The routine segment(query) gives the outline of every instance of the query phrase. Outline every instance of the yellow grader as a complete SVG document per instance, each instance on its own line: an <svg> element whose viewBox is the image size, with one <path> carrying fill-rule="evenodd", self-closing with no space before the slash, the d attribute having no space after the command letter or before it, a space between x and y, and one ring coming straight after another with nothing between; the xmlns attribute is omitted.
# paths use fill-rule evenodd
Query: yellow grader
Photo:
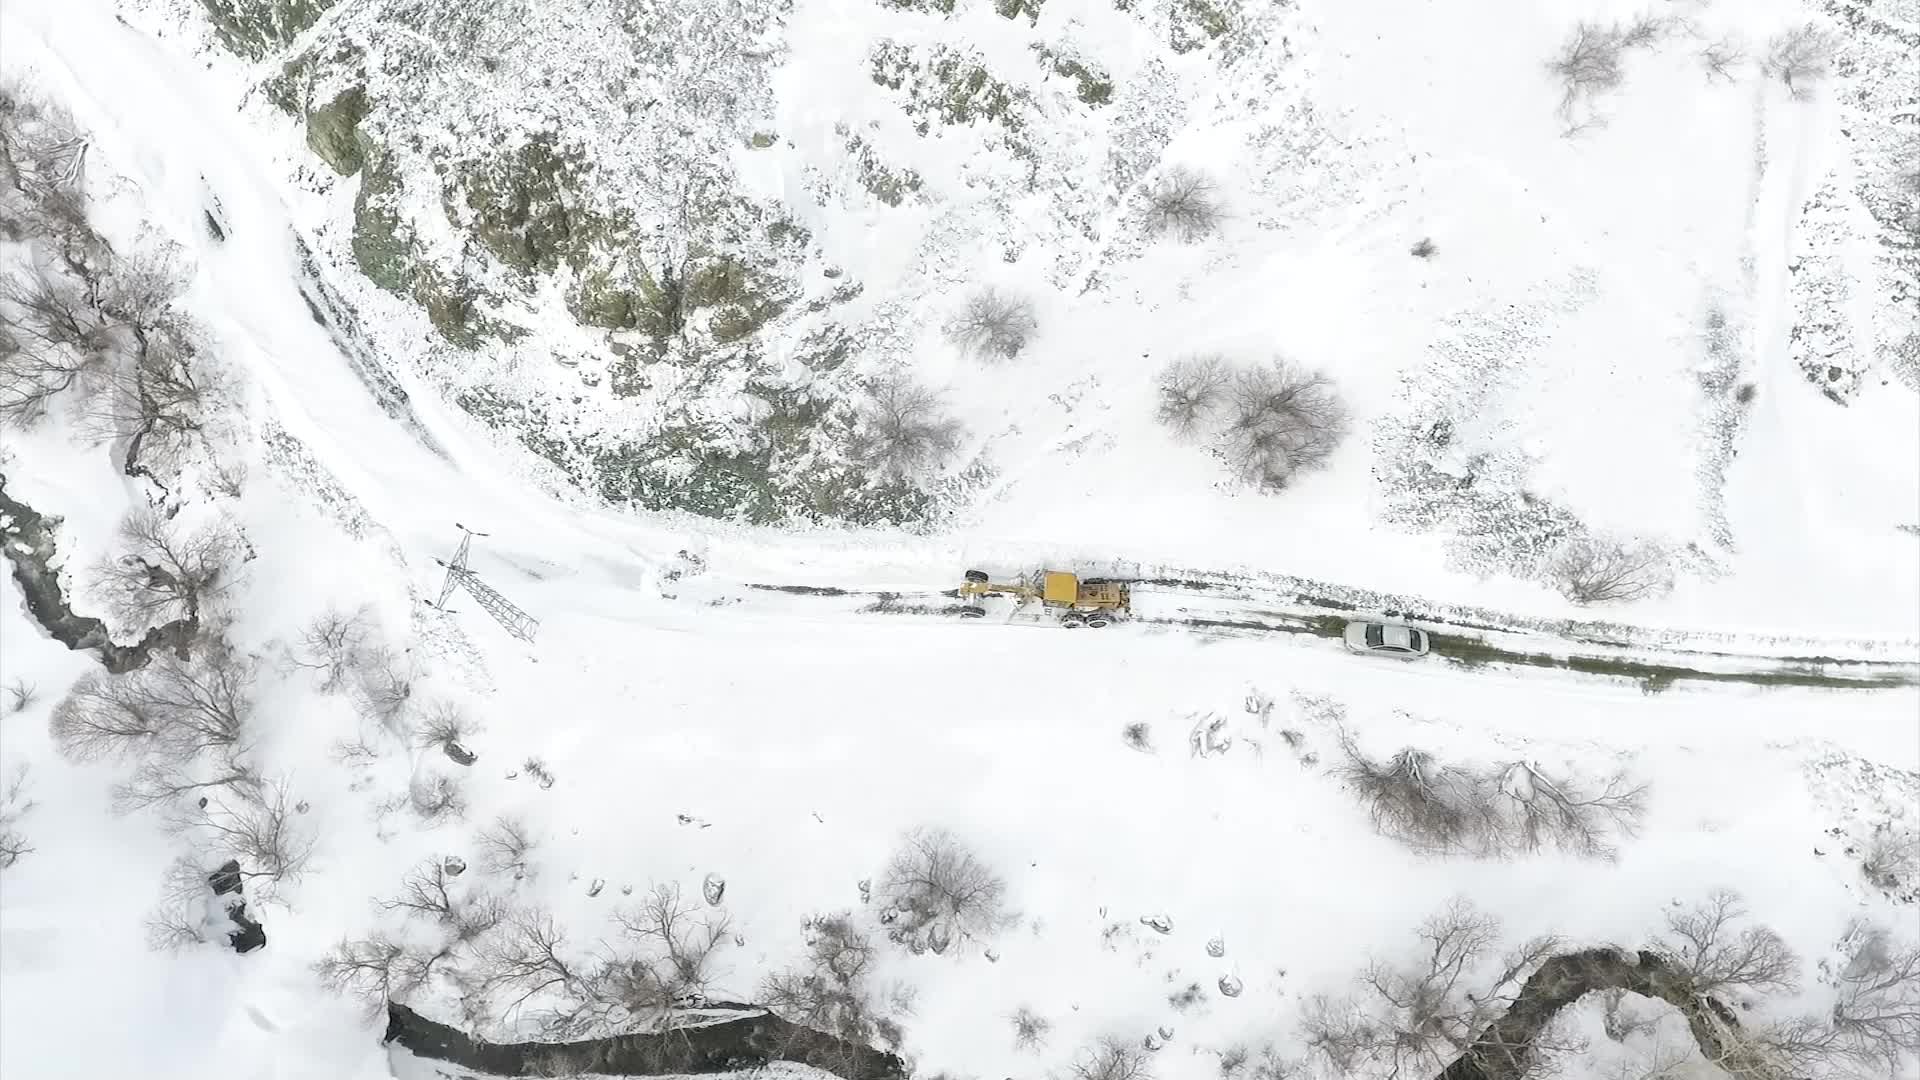
<svg viewBox="0 0 1920 1080"><path fill-rule="evenodd" d="M1069 628L1104 628L1130 613L1130 593L1126 584L1102 579L1082 579L1073 573L1045 570L1012 582L994 582L986 572L968 569L958 593L965 602L991 596L1007 596L1016 600L1016 611L1037 602L1044 612L1055 617L1062 626ZM968 603L958 611L962 618L983 618L987 613L985 606Z"/></svg>

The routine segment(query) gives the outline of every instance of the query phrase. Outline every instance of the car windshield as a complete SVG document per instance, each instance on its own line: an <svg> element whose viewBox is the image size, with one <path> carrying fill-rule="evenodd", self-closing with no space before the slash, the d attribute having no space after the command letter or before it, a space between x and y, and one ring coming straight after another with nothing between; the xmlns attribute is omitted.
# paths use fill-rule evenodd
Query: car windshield
<svg viewBox="0 0 1920 1080"><path fill-rule="evenodd" d="M1423 648L1425 644L1424 634L1420 631L1412 629L1408 629L1408 643L1411 648L1417 650Z"/></svg>
<svg viewBox="0 0 1920 1080"><path fill-rule="evenodd" d="M1381 647L1384 642L1383 632L1384 628L1378 624L1370 624L1365 628L1364 637L1365 643L1370 647Z"/></svg>

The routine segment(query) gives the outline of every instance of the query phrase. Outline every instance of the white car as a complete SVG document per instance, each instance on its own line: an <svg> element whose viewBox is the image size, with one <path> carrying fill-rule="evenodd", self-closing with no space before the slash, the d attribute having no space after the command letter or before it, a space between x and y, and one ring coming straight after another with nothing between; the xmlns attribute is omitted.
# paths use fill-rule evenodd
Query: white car
<svg viewBox="0 0 1920 1080"><path fill-rule="evenodd" d="M1344 641L1348 649L1355 652L1409 659L1425 656L1429 650L1430 641L1427 632L1404 624L1363 621L1350 621L1345 628Z"/></svg>

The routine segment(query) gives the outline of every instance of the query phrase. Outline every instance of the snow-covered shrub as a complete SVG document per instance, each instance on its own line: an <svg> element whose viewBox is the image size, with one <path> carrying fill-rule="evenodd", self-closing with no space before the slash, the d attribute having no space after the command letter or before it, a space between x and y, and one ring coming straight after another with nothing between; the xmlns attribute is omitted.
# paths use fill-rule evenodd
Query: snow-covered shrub
<svg viewBox="0 0 1920 1080"><path fill-rule="evenodd" d="M480 729L478 723L473 720L454 702L438 701L428 707L414 735L415 745L422 748L438 748L450 759L463 766L473 764L477 756L465 745Z"/></svg>
<svg viewBox="0 0 1920 1080"><path fill-rule="evenodd" d="M946 335L962 350L982 360L991 361L1014 359L1025 348L1037 330L1038 322L1033 303L1024 297L989 285L975 292L946 326Z"/></svg>
<svg viewBox="0 0 1920 1080"><path fill-rule="evenodd" d="M1174 166L1167 170L1147 195L1146 223L1149 233L1156 236L1170 236L1185 242L1195 242L1216 232L1226 212L1217 186L1207 174L1181 166Z"/></svg>
<svg viewBox="0 0 1920 1080"><path fill-rule="evenodd" d="M876 888L893 941L940 953L958 941L987 939L1011 923L1014 917L1005 909L1006 882L947 829L921 828L908 832L889 862Z"/></svg>
<svg viewBox="0 0 1920 1080"><path fill-rule="evenodd" d="M1920 875L1920 832L1897 821L1890 821L1877 824L1860 853L1861 868L1868 881L1877 887L1895 893Z"/></svg>
<svg viewBox="0 0 1920 1080"><path fill-rule="evenodd" d="M447 818L458 819L464 817L467 806L465 796L457 779L445 773L430 773L416 776L409 785L406 804L424 822L434 822Z"/></svg>
<svg viewBox="0 0 1920 1080"><path fill-rule="evenodd" d="M1230 467L1241 480L1264 490L1280 490L1300 473L1325 466L1347 433L1350 420L1330 378L1323 373L1278 358L1269 365L1245 370L1236 375L1229 392L1230 405L1220 450Z"/></svg>
<svg viewBox="0 0 1920 1080"><path fill-rule="evenodd" d="M32 853L35 849L20 828L21 820L35 807L35 802L26 794L31 771L26 763L21 763L13 771L0 793L0 870L10 868L23 856Z"/></svg>
<svg viewBox="0 0 1920 1080"><path fill-rule="evenodd" d="M1549 565L1549 577L1567 598L1581 604L1634 601L1659 596L1670 590L1673 584L1672 557L1668 551L1653 543L1590 535L1585 535L1564 544Z"/></svg>
<svg viewBox="0 0 1920 1080"><path fill-rule="evenodd" d="M1624 77L1620 56L1625 45L1620 29L1582 21L1574 29L1559 51L1548 63L1548 71L1559 81L1562 91L1560 110L1564 118L1571 118L1578 108L1600 94L1618 86Z"/></svg>
<svg viewBox="0 0 1920 1080"><path fill-rule="evenodd" d="M1226 402L1232 375L1225 358L1217 355L1203 355L1176 360L1163 369L1157 380L1158 402L1155 418L1177 438L1184 441L1194 439L1210 429Z"/></svg>

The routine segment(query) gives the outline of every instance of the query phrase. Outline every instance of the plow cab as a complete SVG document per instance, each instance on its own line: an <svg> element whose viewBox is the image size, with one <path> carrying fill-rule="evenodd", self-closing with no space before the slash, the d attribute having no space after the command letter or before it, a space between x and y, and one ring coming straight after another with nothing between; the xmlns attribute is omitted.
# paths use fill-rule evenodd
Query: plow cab
<svg viewBox="0 0 1920 1080"><path fill-rule="evenodd" d="M1126 583L1097 579L1082 579L1073 573L1047 570L1010 582L996 582L984 571L968 570L959 592L962 600L973 600L991 596L1006 596L1016 600L1015 611L1037 602L1043 611L1068 628L1102 628L1127 615L1130 610L1130 593ZM969 602L959 610L963 618L985 617L986 607Z"/></svg>

